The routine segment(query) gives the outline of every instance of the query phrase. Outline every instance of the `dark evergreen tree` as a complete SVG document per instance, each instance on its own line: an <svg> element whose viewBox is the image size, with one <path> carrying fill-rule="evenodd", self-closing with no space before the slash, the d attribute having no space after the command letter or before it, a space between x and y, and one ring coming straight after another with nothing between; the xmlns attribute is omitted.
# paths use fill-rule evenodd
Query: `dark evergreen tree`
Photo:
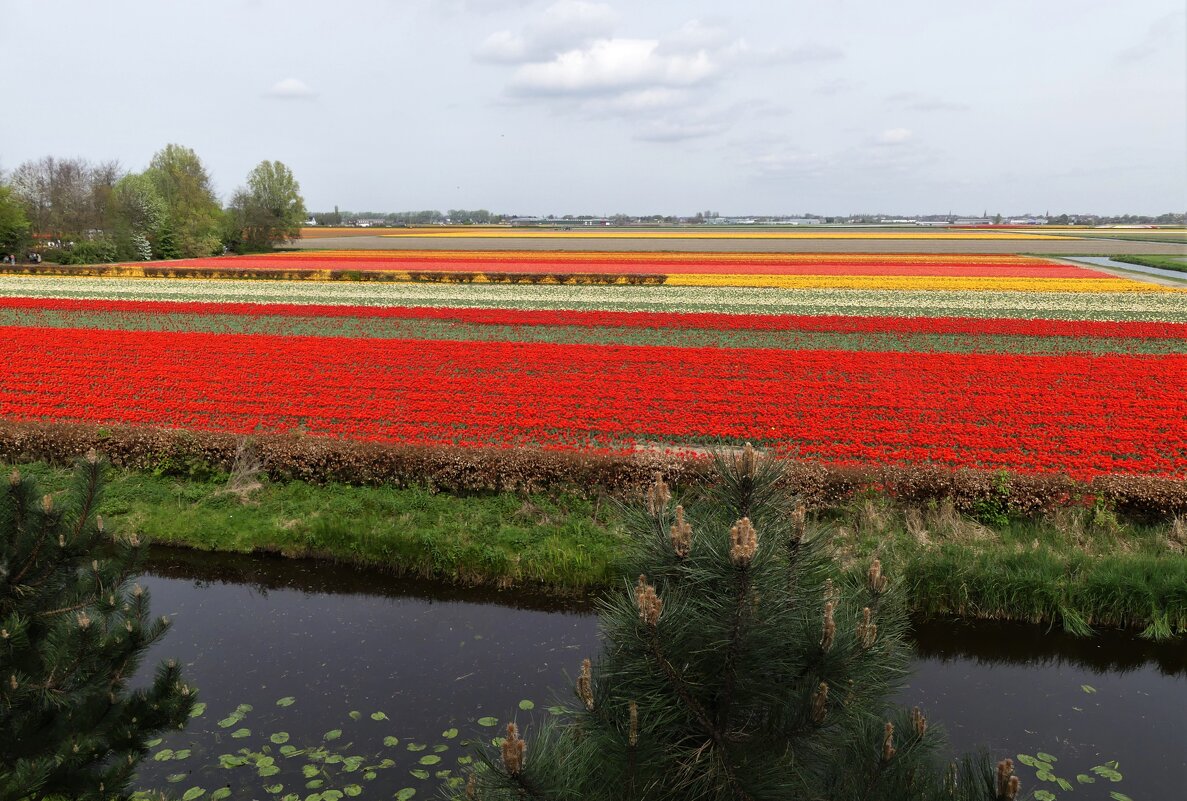
<svg viewBox="0 0 1187 801"><path fill-rule="evenodd" d="M629 558L637 582L600 602L605 652L595 664L586 659L576 680L575 701L526 742L512 723L497 753L487 754L460 791L469 800L536 799L716 801L941 801L1021 798L1011 762L1003 760L996 772L986 758L948 759L942 733L917 709L897 710L889 702L907 675L906 615L895 588L876 559L861 580L837 579L826 537L786 493L779 464L747 447L736 455L718 457L718 479L684 506L672 504L669 489L658 476L641 509L626 512L635 552Z"/></svg>
<svg viewBox="0 0 1187 801"><path fill-rule="evenodd" d="M169 629L166 619L150 619L148 592L134 582L143 547L135 540L110 536L96 512L102 482L103 462L92 453L77 466L72 487L61 501L40 493L34 482L14 471L0 494L0 801L33 801L46 798L104 799L123 798L137 764L148 750L147 741L165 730L184 726L196 696L183 682L178 664L171 661L160 666L148 688L131 690L127 687L147 648Z"/></svg>

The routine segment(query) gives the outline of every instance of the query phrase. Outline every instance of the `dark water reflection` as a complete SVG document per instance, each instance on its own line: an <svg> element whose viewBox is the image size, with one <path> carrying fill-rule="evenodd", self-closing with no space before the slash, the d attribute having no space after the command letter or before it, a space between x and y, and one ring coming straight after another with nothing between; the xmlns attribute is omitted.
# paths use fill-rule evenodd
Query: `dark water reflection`
<svg viewBox="0 0 1187 801"><path fill-rule="evenodd" d="M331 744L339 754L364 756L369 766L386 757L396 763L367 781L364 770L336 774L322 789L358 783L365 798L390 798L399 788L417 788L417 798L432 797L439 782L432 772L457 769L469 751L462 739L492 737L496 730L474 722L482 716L530 721L570 687L581 660L598 650L597 623L587 598L567 601L524 593L451 588L320 563L159 550L143 582L153 594L153 611L173 616L175 627L146 662L145 670L167 655L180 659L208 709L183 732L168 736L160 748L190 749L187 759L143 762L141 786L166 788L178 796L191 787L231 787L234 798L278 798L289 792L310 793L300 772L305 758L281 758L269 735L285 732L296 747L320 744L326 731L343 730ZM1157 646L1117 632L1082 641L1028 626L928 622L916 625L918 659L901 702L922 707L932 721L943 721L957 750L985 747L998 756L1045 751L1059 758L1056 773L1070 779L1108 760L1119 760L1124 781L1079 787L1067 798L1106 799L1116 789L1139 801L1169 801L1187 796L1187 648L1181 643ZM219 768L218 757L244 749L275 754L282 773L263 778L251 767ZM244 702L253 706L241 722L223 728L217 724ZM1031 789L1040 786L1024 767L1020 770ZM292 707L277 707L277 698L295 697ZM271 796L263 787L283 783L284 790ZM537 705L531 713L518 708L525 699ZM456 739L441 736L452 727L461 730ZM420 761L429 754L441 760L428 766ZM384 737L399 737L396 745L384 745ZM409 772L429 771L427 780Z"/></svg>

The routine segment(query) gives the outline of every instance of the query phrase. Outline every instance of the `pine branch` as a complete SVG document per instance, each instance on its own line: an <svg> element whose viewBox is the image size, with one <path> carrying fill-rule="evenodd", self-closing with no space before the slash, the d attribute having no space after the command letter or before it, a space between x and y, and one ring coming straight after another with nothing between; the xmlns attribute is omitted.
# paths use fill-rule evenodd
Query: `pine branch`
<svg viewBox="0 0 1187 801"><path fill-rule="evenodd" d="M710 739L722 758L721 762L734 797L740 801L751 801L750 797L742 787L727 758L729 753L724 736L718 731L707 713L693 695L675 669L662 654L655 632L651 630L649 640L651 654L673 688L701 726L702 730Z"/></svg>
<svg viewBox="0 0 1187 801"><path fill-rule="evenodd" d="M736 662L741 643L741 637L750 585L750 576L749 565L739 568L732 628L722 673L724 686L717 708L716 720L718 726L727 731L729 730L731 708L736 679Z"/></svg>

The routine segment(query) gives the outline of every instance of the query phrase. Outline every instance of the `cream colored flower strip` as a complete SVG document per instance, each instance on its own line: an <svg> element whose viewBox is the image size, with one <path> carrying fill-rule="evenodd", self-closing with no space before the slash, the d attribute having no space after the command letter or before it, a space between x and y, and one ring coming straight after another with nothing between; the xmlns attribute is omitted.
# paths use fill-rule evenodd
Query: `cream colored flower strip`
<svg viewBox="0 0 1187 801"><path fill-rule="evenodd" d="M994 291L964 292L833 289L788 290L733 287L524 286L447 284L405 284L338 282L294 282L257 280L145 279L0 276L0 297L15 297L388 306L680 312L712 312L750 314L838 314L864 316L951 316L1187 322L1187 292L1133 293L1086 293Z"/></svg>

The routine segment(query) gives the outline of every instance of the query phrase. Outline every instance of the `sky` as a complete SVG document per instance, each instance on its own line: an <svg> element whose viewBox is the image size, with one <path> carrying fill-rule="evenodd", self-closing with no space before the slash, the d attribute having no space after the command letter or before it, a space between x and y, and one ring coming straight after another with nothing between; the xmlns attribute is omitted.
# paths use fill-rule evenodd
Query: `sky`
<svg viewBox="0 0 1187 801"><path fill-rule="evenodd" d="M830 0L810 2L666 0L339 0L331 3L300 0L1 0L0 171L46 155L117 161L137 172L168 142L194 148L226 200L261 159L280 160L293 169L311 210L485 209L512 214L801 214L1162 213L1187 209L1187 15L1182 0L947 0Z"/></svg>

